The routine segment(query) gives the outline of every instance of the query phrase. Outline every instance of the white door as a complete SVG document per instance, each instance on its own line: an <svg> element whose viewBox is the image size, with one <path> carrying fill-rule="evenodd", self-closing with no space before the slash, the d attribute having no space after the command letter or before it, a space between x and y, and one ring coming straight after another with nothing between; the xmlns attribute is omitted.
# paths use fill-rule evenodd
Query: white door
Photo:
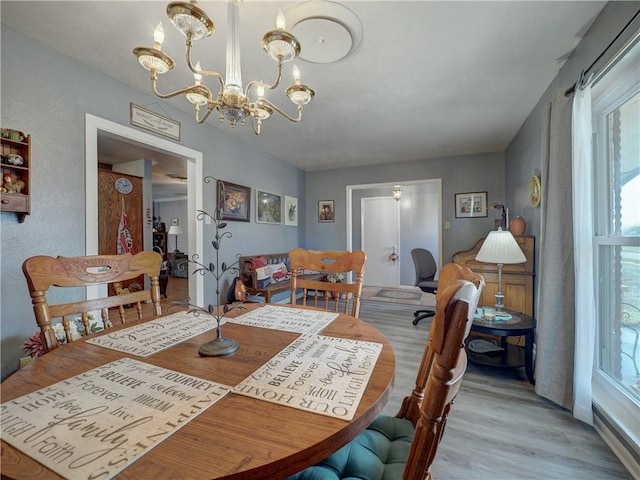
<svg viewBox="0 0 640 480"><path fill-rule="evenodd" d="M394 251L398 254L400 242L400 234L399 207L398 202L389 197L366 197L361 199L361 217L362 221L361 230L362 234L361 245L367 256L364 279L364 284L368 286L393 287L400 287L400 261L393 262L390 257Z"/></svg>

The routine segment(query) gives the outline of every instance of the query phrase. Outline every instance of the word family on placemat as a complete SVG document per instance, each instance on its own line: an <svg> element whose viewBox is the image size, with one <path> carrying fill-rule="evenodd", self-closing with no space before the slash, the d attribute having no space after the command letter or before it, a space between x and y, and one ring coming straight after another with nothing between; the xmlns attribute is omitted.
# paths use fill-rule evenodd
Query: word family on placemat
<svg viewBox="0 0 640 480"><path fill-rule="evenodd" d="M223 397L230 391L229 387L132 359L123 358L0 405L1 438L65 478L82 479L111 478Z"/></svg>
<svg viewBox="0 0 640 480"><path fill-rule="evenodd" d="M270 305L265 305L243 315L229 320L230 323L235 323L239 324L279 330L310 335L316 334L323 330L328 324L338 317L338 313L296 308L281 307Z"/></svg>
<svg viewBox="0 0 640 480"><path fill-rule="evenodd" d="M156 320L153 320L111 333L96 336L87 340L88 343L119 351L141 357L147 357L157 352L212 329L216 327L216 321L211 317L206 315L198 316L185 312L178 312Z"/></svg>
<svg viewBox="0 0 640 480"><path fill-rule="evenodd" d="M299 337L259 369L235 387L232 392L239 394L345 420L351 420L354 416L382 349L383 344L315 335Z"/></svg>

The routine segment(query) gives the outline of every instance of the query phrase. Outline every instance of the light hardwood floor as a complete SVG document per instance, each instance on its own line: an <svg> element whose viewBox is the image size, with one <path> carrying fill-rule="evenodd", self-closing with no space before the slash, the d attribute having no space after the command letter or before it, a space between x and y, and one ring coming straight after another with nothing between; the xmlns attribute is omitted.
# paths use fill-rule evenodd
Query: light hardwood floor
<svg viewBox="0 0 640 480"><path fill-rule="evenodd" d="M526 379L523 369L498 371L469 364L461 389L455 403L433 467L434 479L492 479L505 480L526 479L619 480L632 478L594 429L574 419L569 412L536 395L533 387ZM363 300L361 304L360 318L369 322L381 331L394 347L397 362L394 392L384 412L393 416L399 408L403 397L411 393L431 321L423 320L417 327L411 324L416 306Z"/></svg>
<svg viewBox="0 0 640 480"><path fill-rule="evenodd" d="M607 480L633 479L593 428L576 421L569 412L536 395L533 386L526 380L523 369L498 371L470 364L444 434L433 468L434 478L445 480L514 480L518 479ZM413 312L417 306L403 304L362 300L359 318L372 324L386 336L394 348L396 359L396 374L394 392L383 413L394 415L399 408L402 400L412 390L417 370L428 334L430 319L423 320L418 326L412 326ZM182 300L186 296L188 280L169 277L168 298L161 303L165 314L171 300Z"/></svg>

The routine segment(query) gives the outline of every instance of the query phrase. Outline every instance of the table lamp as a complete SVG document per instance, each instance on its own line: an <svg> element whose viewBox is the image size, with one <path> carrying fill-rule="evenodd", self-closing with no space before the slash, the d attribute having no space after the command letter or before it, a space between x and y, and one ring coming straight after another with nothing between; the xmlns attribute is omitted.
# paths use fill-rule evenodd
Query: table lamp
<svg viewBox="0 0 640 480"><path fill-rule="evenodd" d="M175 247L175 251L178 251L177 244L177 236L183 234L183 231L181 227L177 225L171 225L169 229L168 234L171 235L175 235L175 242L176 246Z"/></svg>
<svg viewBox="0 0 640 480"><path fill-rule="evenodd" d="M475 258L477 261L485 263L494 263L498 265L498 291L495 295L496 299L496 313L504 313L504 296L502 292L502 270L504 264L510 264L525 263L527 260L525 256L511 232L499 228L497 231L491 231L487 237Z"/></svg>

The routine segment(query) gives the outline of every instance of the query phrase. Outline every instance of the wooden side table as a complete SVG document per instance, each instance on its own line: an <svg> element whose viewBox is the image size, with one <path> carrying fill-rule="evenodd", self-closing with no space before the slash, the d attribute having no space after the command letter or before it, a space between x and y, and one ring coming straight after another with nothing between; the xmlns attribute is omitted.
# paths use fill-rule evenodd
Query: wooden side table
<svg viewBox="0 0 640 480"><path fill-rule="evenodd" d="M470 331L500 337L499 347L503 350L483 353L471 351L468 346L473 337L469 337L467 341L467 354L470 362L480 365L499 368L519 368L524 366L527 379L531 384L535 384L533 358L533 347L535 331L535 319L528 315L509 312L512 316L511 320L502 321L479 319L474 320ZM526 346L522 347L507 342L507 337L524 336Z"/></svg>

